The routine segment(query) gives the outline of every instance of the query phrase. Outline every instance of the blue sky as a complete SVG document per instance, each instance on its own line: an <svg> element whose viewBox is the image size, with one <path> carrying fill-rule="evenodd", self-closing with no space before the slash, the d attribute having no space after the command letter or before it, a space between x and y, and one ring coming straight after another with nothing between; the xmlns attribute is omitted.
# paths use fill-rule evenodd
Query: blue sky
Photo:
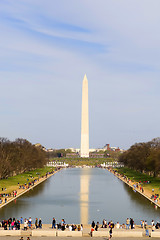
<svg viewBox="0 0 160 240"><path fill-rule="evenodd" d="M125 0L49 0L0 0L0 91L0 116L1 122L0 129L1 137L6 137L12 140L16 138L25 138L34 143L39 142L46 147L59 148L80 147L81 111L81 99L82 81L86 72L89 86L89 111L90 133L90 147L103 147L106 143L126 149L136 142L148 141L160 135L160 115L159 111L160 93L160 30L159 26L160 18L159 10L160 6L160 0L133 0L129 1Z"/></svg>

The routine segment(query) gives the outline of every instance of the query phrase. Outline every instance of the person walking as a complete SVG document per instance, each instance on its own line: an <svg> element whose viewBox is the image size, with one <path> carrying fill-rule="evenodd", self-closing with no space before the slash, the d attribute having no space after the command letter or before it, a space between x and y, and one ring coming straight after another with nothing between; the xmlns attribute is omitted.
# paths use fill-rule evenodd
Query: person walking
<svg viewBox="0 0 160 240"><path fill-rule="evenodd" d="M33 218L29 217L28 222L28 226L31 230L32 228L32 219Z"/></svg>
<svg viewBox="0 0 160 240"><path fill-rule="evenodd" d="M112 226L109 231L109 239L113 238L112 237Z"/></svg>
<svg viewBox="0 0 160 240"><path fill-rule="evenodd" d="M150 237L149 236L149 230L147 225L145 225L145 230L146 236Z"/></svg>

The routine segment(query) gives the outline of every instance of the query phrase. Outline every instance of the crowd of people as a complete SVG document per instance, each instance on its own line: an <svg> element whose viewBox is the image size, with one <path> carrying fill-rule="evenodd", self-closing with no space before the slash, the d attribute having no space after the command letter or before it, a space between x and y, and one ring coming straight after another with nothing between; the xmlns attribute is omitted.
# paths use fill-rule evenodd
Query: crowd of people
<svg viewBox="0 0 160 240"><path fill-rule="evenodd" d="M0 204L5 203L7 203L7 200L13 198L11 197L15 198L17 195L17 190L15 190L10 193L5 193L6 189L7 188L3 189L2 187L2 192L0 194ZM37 180L38 179L34 179L33 181L23 184L25 185L20 185L18 182L18 188L20 189L24 189L22 190L28 189L33 186L34 186L34 185Z"/></svg>
<svg viewBox="0 0 160 240"><path fill-rule="evenodd" d="M20 220L18 220L14 218L10 218L6 221L7 220L4 220L0 223L0 227L4 228L4 230L17 230L21 229L21 224L23 224L23 228L26 232L29 229L37 229L37 228L41 229L42 227L42 222L41 218L36 218L34 224L31 217L23 219L21 216ZM98 222L92 221L91 226L91 237L93 233L93 231L98 231L100 227L101 228L108 228L109 230L109 239L113 238L112 237L113 229L127 229L125 230L131 229L135 229L135 224L133 218L127 218L125 223L121 224L118 222L115 224L112 220L108 222L106 219L103 219L102 224ZM83 225L77 224L79 225L73 224L66 224L65 220L63 218L58 224L55 218L53 217L51 224L52 229L55 229L63 231L67 229L70 231L83 231ZM149 236L149 227L147 221L141 220L140 223L140 227L145 230L146 236ZM155 223L154 219L151 222L151 231L155 231L155 230L160 228L160 222ZM28 238L27 236L27 240L30 240L29 236ZM23 237L21 237L20 240L23 240Z"/></svg>
<svg viewBox="0 0 160 240"><path fill-rule="evenodd" d="M23 217L21 217L20 220L19 220L15 218L10 218L7 220L2 220L0 223L0 227L1 227L5 230L20 230L21 228L21 224L23 224L23 228L26 232L29 229L33 229L33 226L32 219L30 216L27 220L27 218L24 219L24 223L23 221ZM35 227L36 229L39 228L41 229L42 227L42 221L40 217L38 221L38 218L36 218L35 221Z"/></svg>
<svg viewBox="0 0 160 240"><path fill-rule="evenodd" d="M115 224L112 220L107 223L107 220L103 219L101 227L98 221L95 225L95 223L93 220L91 226L91 231L98 231L99 227L104 228L110 228L114 229L112 228L121 229L127 229L125 230L132 228L130 229L134 229L135 227L133 218L127 218L126 220L126 224L122 223L124 224L121 224L118 222Z"/></svg>
<svg viewBox="0 0 160 240"><path fill-rule="evenodd" d="M23 217L22 216L19 220L15 218L10 218L7 220L2 220L0 223L0 227L1 227L5 230L18 230L23 229L25 232L29 229L42 229L42 219L40 218L35 218L34 222L30 216L28 219L26 217L23 222ZM115 229L127 229L125 230L132 229L130 230L135 229L135 224L133 218L127 218L125 223L121 224L118 222L115 224L112 220L108 222L104 218L101 225L99 222L92 221L91 226L91 237L93 232L94 231L98 231L100 227L101 228L109 228L109 234L111 239L112 235L112 230ZM59 222L58 223L54 217L53 218L51 224L52 229L60 230L63 231L67 230L72 231L83 231L83 224L66 224L65 220L63 219ZM146 236L149 236L149 227L147 221L141 220L140 223L140 227L145 230L146 234ZM160 229L160 222L155 223L153 219L151 222L151 231L155 231L156 229ZM23 227L20 226L23 224Z"/></svg>
<svg viewBox="0 0 160 240"><path fill-rule="evenodd" d="M0 227L1 227L5 230L18 230L22 229L25 231L27 231L29 229L42 229L42 219L40 218L35 218L35 221L33 221L31 217L27 218L24 219L24 221L23 221L23 217L21 217L20 220L19 220L15 218L10 218L7 220L2 220L0 223ZM66 224L65 220L63 219L59 222L57 223L55 218L52 219L52 225L51 223L52 229L62 230L63 231L67 229L70 231L82 231L83 229L83 225L77 224ZM23 224L23 226L21 229L21 225Z"/></svg>
<svg viewBox="0 0 160 240"><path fill-rule="evenodd" d="M75 225L77 224L66 224L64 219L60 220L62 221L58 223L56 223L56 220L53 216L52 225L52 230L53 228L55 229L65 231L63 230L68 229L70 231L77 231L75 230L80 231L84 230L83 229L83 224L79 225L81 224Z"/></svg>
<svg viewBox="0 0 160 240"><path fill-rule="evenodd" d="M101 227L98 221L96 224L93 220L92 222L91 227L91 237L93 231L98 231L99 228L109 228L109 234L111 239L112 235L112 229L127 229L125 230L131 229L135 229L135 224L133 218L127 218L126 221L126 223L120 224L118 221L115 225L112 220L108 222L106 221L108 220L103 219ZM140 227L145 230L146 236L149 236L149 227L147 221L141 220L140 223ZM156 229L160 229L160 222L157 222L156 225L154 220L152 220L151 223L151 230L152 232L156 230Z"/></svg>
<svg viewBox="0 0 160 240"><path fill-rule="evenodd" d="M113 229L115 225L111 219L111 221L107 223L107 222L104 218L102 224L101 228L107 228L108 226L109 230L109 239L113 238L112 237L112 229ZM98 231L99 227L99 222L95 223L96 222L92 221L91 228L91 234L90 232L91 236L93 235L93 231Z"/></svg>

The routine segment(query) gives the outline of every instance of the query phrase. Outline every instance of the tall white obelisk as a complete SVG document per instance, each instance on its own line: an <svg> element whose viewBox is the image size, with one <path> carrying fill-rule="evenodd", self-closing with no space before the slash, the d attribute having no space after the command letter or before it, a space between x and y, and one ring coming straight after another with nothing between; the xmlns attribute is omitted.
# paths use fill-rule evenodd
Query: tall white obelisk
<svg viewBox="0 0 160 240"><path fill-rule="evenodd" d="M81 143L80 156L86 158L90 157L89 156L89 125L88 108L88 81L86 75L85 75L83 80L82 91L82 105L81 122Z"/></svg>

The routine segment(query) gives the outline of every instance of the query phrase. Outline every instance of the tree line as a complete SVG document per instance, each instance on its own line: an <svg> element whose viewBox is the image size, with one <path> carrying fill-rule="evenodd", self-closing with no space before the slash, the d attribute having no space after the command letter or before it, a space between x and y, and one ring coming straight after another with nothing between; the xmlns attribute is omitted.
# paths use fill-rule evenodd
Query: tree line
<svg viewBox="0 0 160 240"><path fill-rule="evenodd" d="M137 170L141 172L145 172L150 174L151 175L156 177L159 174L160 170L160 138L156 138L148 142L137 143L131 146L129 149L119 156L119 161L124 163L124 165L132 169Z"/></svg>
<svg viewBox="0 0 160 240"><path fill-rule="evenodd" d="M0 138L0 178L6 178L10 176L16 175L23 172L42 167L46 164L46 153L41 149L35 146L25 139L16 139L15 141L11 141L5 138Z"/></svg>
<svg viewBox="0 0 160 240"><path fill-rule="evenodd" d="M55 149L51 152L47 152L47 155L48 159L57 158L67 157L66 156L67 153L71 153L72 151L69 149L64 150L66 149L56 149L58 150Z"/></svg>
<svg viewBox="0 0 160 240"><path fill-rule="evenodd" d="M57 158L61 158L66 157L67 152L68 153L72 153L71 149L55 149L51 152L47 152L47 157L48 159ZM104 154L104 158L111 158L115 160L117 160L119 156L122 153L111 150L108 150L104 151L100 150L99 152L95 152L93 153Z"/></svg>

